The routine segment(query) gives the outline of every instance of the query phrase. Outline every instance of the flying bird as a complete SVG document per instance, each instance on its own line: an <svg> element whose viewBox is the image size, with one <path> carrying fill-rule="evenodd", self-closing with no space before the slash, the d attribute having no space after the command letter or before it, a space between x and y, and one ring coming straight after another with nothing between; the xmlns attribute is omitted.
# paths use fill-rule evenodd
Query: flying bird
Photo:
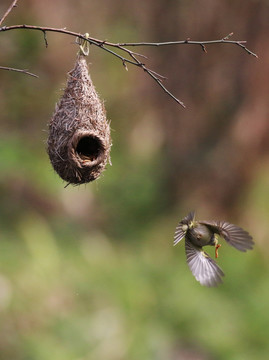
<svg viewBox="0 0 269 360"><path fill-rule="evenodd" d="M198 282L203 286L212 287L216 286L220 283L222 283L223 272L217 264L203 249L204 246L210 245L215 247L215 257L218 258L218 250L221 245L218 242L218 237L224 238L226 242L240 251L244 252L253 248L254 243L249 233L241 228L237 226L224 221L195 221L195 212L193 211L188 214L185 218L180 221L176 229L174 239L174 245L178 244L185 237L185 250L187 259L187 263L192 273Z"/></svg>

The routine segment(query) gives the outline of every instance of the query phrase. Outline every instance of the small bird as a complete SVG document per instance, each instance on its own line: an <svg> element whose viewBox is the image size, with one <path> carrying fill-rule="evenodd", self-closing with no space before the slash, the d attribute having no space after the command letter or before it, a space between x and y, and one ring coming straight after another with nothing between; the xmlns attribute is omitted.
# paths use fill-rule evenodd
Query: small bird
<svg viewBox="0 0 269 360"><path fill-rule="evenodd" d="M185 218L180 221L176 229L174 239L174 245L178 244L185 236L185 249L188 265L192 273L196 279L201 285L211 287L217 286L222 280L224 273L214 260L203 250L203 246L210 245L215 247L215 257L218 258L218 250L221 245L218 242L218 236L225 238L226 242L240 251L244 252L253 248L254 243L249 233L238 226L222 221L195 221L195 212L193 211L188 214Z"/></svg>

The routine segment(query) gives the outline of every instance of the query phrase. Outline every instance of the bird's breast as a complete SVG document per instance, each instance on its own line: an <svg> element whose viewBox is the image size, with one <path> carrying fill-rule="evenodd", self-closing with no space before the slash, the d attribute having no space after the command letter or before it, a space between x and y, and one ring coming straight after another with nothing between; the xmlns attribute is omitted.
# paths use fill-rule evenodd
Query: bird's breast
<svg viewBox="0 0 269 360"><path fill-rule="evenodd" d="M207 227L203 226L199 225L201 226L198 226L188 230L187 237L191 243L197 246L201 247L207 245L208 245L212 242L211 241L212 234Z"/></svg>

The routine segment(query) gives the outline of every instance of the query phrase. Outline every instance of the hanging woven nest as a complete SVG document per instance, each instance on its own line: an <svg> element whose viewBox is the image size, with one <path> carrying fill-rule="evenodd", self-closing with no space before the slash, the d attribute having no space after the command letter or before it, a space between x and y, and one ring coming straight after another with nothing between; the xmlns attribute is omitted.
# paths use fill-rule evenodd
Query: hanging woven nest
<svg viewBox="0 0 269 360"><path fill-rule="evenodd" d="M98 178L101 174L110 158L111 139L110 134L110 127L107 121L105 109L103 104L100 100L90 77L87 64L84 55L80 53L76 61L74 69L68 73L68 81L62 97L58 103L49 125L49 134L47 144L47 149L50 160L55 170L61 178L70 184L77 185L90 182Z"/></svg>

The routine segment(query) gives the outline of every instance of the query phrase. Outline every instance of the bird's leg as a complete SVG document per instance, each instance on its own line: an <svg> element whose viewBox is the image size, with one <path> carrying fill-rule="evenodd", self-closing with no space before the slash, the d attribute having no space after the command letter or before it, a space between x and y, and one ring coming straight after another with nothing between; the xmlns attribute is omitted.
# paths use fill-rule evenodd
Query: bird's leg
<svg viewBox="0 0 269 360"><path fill-rule="evenodd" d="M218 258L219 254L218 256L218 250L221 246L222 245L218 243L218 238L217 240L216 234L214 239L215 251L215 258Z"/></svg>
<svg viewBox="0 0 269 360"><path fill-rule="evenodd" d="M218 258L219 254L218 256L218 250L221 246L221 244L216 244L215 247L215 258Z"/></svg>

